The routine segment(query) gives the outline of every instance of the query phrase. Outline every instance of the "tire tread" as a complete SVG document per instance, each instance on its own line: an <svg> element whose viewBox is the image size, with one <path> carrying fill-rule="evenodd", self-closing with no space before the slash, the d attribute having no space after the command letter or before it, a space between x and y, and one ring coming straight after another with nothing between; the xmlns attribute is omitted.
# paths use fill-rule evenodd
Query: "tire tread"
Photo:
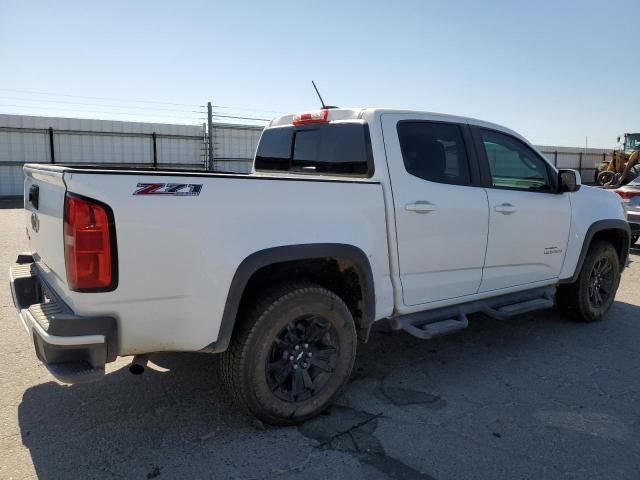
<svg viewBox="0 0 640 480"><path fill-rule="evenodd" d="M569 317L574 320L585 322L591 322L599 319L600 317L594 318L588 314L588 307L582 300L580 290L584 281L584 276L590 274L585 269L586 266L591 264L591 259L596 255L606 250L613 250L617 258L617 253L611 243L603 240L595 240L589 249L583 264L582 269L576 281L570 284L562 285L558 288L556 299L557 308ZM614 288L617 289L617 283Z"/></svg>
<svg viewBox="0 0 640 480"><path fill-rule="evenodd" d="M348 310L342 299L333 292L316 284L308 282L287 282L275 286L265 291L255 299L251 305L239 312L236 328L228 348L221 356L218 366L220 379L236 404L249 414L255 414L251 409L247 400L252 393L244 381L243 370L248 354L248 347L260 328L264 318L280 305L294 297L309 293L317 293L327 295L334 301L342 304ZM267 421L273 424L288 425L294 422L272 418Z"/></svg>

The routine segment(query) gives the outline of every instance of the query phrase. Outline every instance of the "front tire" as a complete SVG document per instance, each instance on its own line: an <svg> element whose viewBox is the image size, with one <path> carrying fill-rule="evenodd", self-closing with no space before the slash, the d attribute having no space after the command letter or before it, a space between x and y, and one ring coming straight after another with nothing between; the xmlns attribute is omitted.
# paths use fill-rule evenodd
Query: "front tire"
<svg viewBox="0 0 640 480"><path fill-rule="evenodd" d="M314 284L286 284L263 294L241 319L228 350L222 356L220 364L222 380L236 401L263 422L273 425L289 425L299 423L322 412L336 396L349 379L355 359L357 339L353 318L345 303L331 291Z"/></svg>
<svg viewBox="0 0 640 480"><path fill-rule="evenodd" d="M614 247L608 242L598 240L592 244L586 257L581 271L576 282L566 285L561 285L558 291L556 299L559 309L575 320L590 322L598 320L609 310L614 300L620 281L620 260Z"/></svg>

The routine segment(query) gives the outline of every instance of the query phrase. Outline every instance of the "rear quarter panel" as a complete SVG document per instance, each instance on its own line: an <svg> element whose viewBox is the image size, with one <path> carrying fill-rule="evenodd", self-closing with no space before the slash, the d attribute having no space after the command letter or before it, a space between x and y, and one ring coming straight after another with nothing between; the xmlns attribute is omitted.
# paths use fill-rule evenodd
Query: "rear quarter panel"
<svg viewBox="0 0 640 480"><path fill-rule="evenodd" d="M239 264L251 253L276 246L311 243L345 243L360 248L370 259L376 290L376 318L390 315L393 307L392 289L390 281L384 203L381 184L363 181L348 182L336 181L265 179L258 176L237 177L213 176L171 176L66 172L65 179L68 190L102 201L113 208L118 246L119 286L112 293L69 293L69 305L79 314L110 314L118 319L120 331L120 355L153 351L200 350L216 340L231 280ZM132 195L139 182L203 184L199 196Z"/></svg>

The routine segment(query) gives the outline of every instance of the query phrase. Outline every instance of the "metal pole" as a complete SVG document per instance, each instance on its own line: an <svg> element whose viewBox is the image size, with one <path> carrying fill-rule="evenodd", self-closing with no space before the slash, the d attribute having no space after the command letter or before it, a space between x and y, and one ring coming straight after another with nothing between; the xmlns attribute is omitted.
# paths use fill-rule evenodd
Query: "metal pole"
<svg viewBox="0 0 640 480"><path fill-rule="evenodd" d="M557 162L558 152L557 149L554 153L554 166L558 167L557 166Z"/></svg>
<svg viewBox="0 0 640 480"><path fill-rule="evenodd" d="M209 170L213 170L214 166L213 159L214 161L213 152L213 136L212 113L212 106L211 102L207 102L207 116L208 138L208 150Z"/></svg>
<svg viewBox="0 0 640 480"><path fill-rule="evenodd" d="M54 136L52 127L49 127L49 137L50 157L50 162L51 164L55 164L55 160L54 141Z"/></svg>
<svg viewBox="0 0 640 480"><path fill-rule="evenodd" d="M156 140L157 140L156 136L156 132L153 132L152 134L153 150L153 166L156 167L157 167L157 144Z"/></svg>
<svg viewBox="0 0 640 480"><path fill-rule="evenodd" d="M583 152L580 152L579 157L579 169L578 169L580 174L582 175L582 170L583 156Z"/></svg>

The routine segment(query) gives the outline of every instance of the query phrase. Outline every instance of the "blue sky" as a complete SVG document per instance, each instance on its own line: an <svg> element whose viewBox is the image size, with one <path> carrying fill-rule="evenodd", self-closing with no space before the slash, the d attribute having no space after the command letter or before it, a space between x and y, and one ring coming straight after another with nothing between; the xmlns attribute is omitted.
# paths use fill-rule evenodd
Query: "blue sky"
<svg viewBox="0 0 640 480"><path fill-rule="evenodd" d="M640 1L466 1L370 1L158 2L0 1L0 113L15 113L191 123L200 121L199 106L209 101L228 108L217 108L216 112L261 117L314 108L318 105L309 80L315 79L327 103L343 106L374 106L417 109L477 117L512 127L537 144L583 146L612 147L618 134L628 131L640 131Z"/></svg>

